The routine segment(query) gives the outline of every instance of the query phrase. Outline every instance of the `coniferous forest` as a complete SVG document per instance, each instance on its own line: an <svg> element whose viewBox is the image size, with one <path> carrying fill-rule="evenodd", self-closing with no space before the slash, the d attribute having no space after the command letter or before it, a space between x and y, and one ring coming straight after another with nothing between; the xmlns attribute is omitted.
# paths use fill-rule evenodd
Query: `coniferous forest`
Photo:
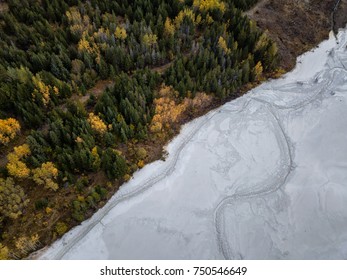
<svg viewBox="0 0 347 280"><path fill-rule="evenodd" d="M67 230L83 221L106 202L122 183L128 181L136 170L141 169L145 164L161 157L162 146L178 132L181 124L232 98L238 97L244 88L249 87L276 70L277 46L242 13L255 4L257 0L92 0L88 1L66 0L0 0L0 259L20 259L62 236Z"/></svg>

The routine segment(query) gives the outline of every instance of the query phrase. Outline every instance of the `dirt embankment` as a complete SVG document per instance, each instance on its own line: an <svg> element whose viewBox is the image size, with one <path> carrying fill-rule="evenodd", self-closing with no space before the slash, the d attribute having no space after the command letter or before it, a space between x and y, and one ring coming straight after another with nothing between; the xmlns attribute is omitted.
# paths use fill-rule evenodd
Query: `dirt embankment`
<svg viewBox="0 0 347 280"><path fill-rule="evenodd" d="M296 61L296 57L304 52L309 50L328 37L332 24L332 19L331 15L337 0L262 0L252 9L246 13L252 20L256 21L259 27L264 30L268 30L269 35L277 43L281 57L280 66L286 70L289 70L294 67ZM347 21L347 0L341 0L335 18L335 29L346 26Z"/></svg>
<svg viewBox="0 0 347 280"><path fill-rule="evenodd" d="M347 20L347 0L341 0L337 9L336 13L334 17L335 31L337 31L336 29L346 26Z"/></svg>

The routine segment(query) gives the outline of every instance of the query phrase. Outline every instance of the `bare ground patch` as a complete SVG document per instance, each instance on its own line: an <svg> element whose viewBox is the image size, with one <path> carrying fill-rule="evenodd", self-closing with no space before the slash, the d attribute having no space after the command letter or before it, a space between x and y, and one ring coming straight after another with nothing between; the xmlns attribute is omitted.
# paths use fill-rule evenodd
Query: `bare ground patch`
<svg viewBox="0 0 347 280"><path fill-rule="evenodd" d="M281 57L280 66L286 70L290 70L294 67L297 56L314 47L328 37L332 24L331 19L331 15L337 0L327 0L323 1L319 0L262 0L256 6L246 13L252 20L256 21L259 27L264 30L268 30L269 35L277 44L279 48L279 52ZM336 28L344 27L347 21L347 0L342 0L336 16Z"/></svg>

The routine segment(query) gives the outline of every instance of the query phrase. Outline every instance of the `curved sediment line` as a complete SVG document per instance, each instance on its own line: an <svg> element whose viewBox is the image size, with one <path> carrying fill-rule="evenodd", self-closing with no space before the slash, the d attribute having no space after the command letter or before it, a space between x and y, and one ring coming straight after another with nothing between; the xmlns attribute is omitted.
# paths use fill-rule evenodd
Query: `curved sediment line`
<svg viewBox="0 0 347 280"><path fill-rule="evenodd" d="M340 67L334 67L334 68L323 70L318 75L324 75L331 76L331 72L333 73L328 82L319 92L295 104L285 106L281 106L256 97L251 97L252 100L266 105L272 117L273 124L275 124L274 129L275 136L280 149L280 163L277 169L273 175L262 182L255 185L247 190L236 193L223 199L217 206L214 213L214 219L218 246L220 251L225 259L235 259L236 257L233 253L228 240L224 237L225 233L225 222L223 213L225 208L240 201L252 198L271 194L277 191L283 187L293 167L293 157L290 143L281 122L274 111L274 108L279 109L288 109L297 110L315 101L319 96L324 94L334 81L336 70L347 70Z"/></svg>
<svg viewBox="0 0 347 280"><path fill-rule="evenodd" d="M246 99L243 103L241 107L242 108L234 109L229 109L223 108L219 110L219 112L228 113L238 113L243 112L246 107L248 107L248 106L251 101L251 99L250 98L245 96L244 98L246 98Z"/></svg>
<svg viewBox="0 0 347 280"><path fill-rule="evenodd" d="M288 140L281 123L272 110L272 108L267 106L272 119L272 123L274 124L274 133L280 149L280 163L274 174L269 178L255 185L248 190L241 191L225 198L218 204L215 210L215 224L217 236L217 240L220 251L225 259L233 259L237 258L233 254L227 239L224 237L225 231L224 219L223 212L226 207L242 200L270 194L280 189L285 183L292 169L293 163L289 140ZM259 188L259 186L263 186L263 188Z"/></svg>
<svg viewBox="0 0 347 280"><path fill-rule="evenodd" d="M263 103L280 110L297 110L309 104L318 99L318 97L324 94L329 88L332 84L333 84L336 70L338 70L347 71L345 68L341 67L335 67L328 70L320 71L322 72L317 73L316 77L317 77L322 74L329 74L333 71L333 77L327 82L325 84L321 90L320 90L316 93L304 99L303 99L296 103L287 105L281 105L273 103L270 102L259 97L252 97L250 98L254 100ZM274 88L270 90L276 91L278 89ZM343 66L341 59L340 61Z"/></svg>
<svg viewBox="0 0 347 280"><path fill-rule="evenodd" d="M280 163L274 174L269 178L251 187L249 191L242 191L231 196L224 198L217 206L215 210L215 219L214 217L218 246L225 260L226 259L235 259L228 241L224 236L225 230L224 218L223 213L226 207L240 201L252 198L271 194L282 188L291 172L293 165L293 160L289 140L279 119L273 110L275 106L269 102L258 98L252 98L252 100L265 104L272 118L272 122L274 124L274 131L280 151ZM291 107L287 107L284 109L298 109L316 100L319 94L315 94L315 98L310 98L309 101L305 100L296 104ZM264 186L264 188L259 188L259 186ZM322 94L322 91L318 92Z"/></svg>

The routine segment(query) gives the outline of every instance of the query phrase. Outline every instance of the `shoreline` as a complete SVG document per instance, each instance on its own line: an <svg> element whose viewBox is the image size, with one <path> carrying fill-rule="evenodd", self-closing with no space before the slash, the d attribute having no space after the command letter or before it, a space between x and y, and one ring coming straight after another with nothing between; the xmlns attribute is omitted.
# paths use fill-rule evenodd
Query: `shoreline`
<svg viewBox="0 0 347 280"><path fill-rule="evenodd" d="M106 210L103 208L99 209L93 217L83 222L82 225L76 227L71 230L65 234L63 238L55 242L56 243L60 241L65 238L65 242L64 240L63 243L67 242L67 248L64 248L64 251L70 249L80 240L106 216L117 204L121 203L123 199L126 200L129 196L132 197L150 188L153 184L162 180L166 178L167 174L161 174L159 180L155 180L144 185L149 185L148 188L142 189L137 189L138 183L136 185L136 179L137 181L139 176L140 178L142 173L145 173L154 166L154 170L155 169L159 168L155 165L167 165L167 162L157 161L150 163L143 168L143 171L136 172L134 176L135 178L127 183L121 187L117 193L113 196L106 205L107 209ZM180 151L176 154L172 154L171 147L175 145L179 138L183 138L188 126L192 126L192 123L197 122L201 122L201 119L208 119L217 111L224 105L231 101L225 103L204 115L193 120L182 126L181 132L177 135L165 146L169 153L168 161L173 161L175 164L175 159L172 159L172 157L176 158L176 162L180 155ZM30 256L36 256L33 258L38 258L44 254L50 249L54 248L54 244L49 248L44 249L34 253ZM128 185L132 186L129 191L127 196L124 197L124 194L120 193L123 190L127 188L129 189ZM82 234L77 234L77 238L72 236L75 234L72 232L78 231L78 227L82 230ZM193 129L192 137L199 131L200 125L197 125L197 130ZM189 140L189 136L186 141L183 141L179 147L182 146L181 150L185 146L185 142ZM94 219L97 220L92 222L92 226L90 227L86 225L89 222ZM58 259L64 256L66 252L58 254ZM304 54L303 56L299 56L297 60L299 62L306 55ZM240 98L236 98L231 102L238 102L242 97L241 95ZM87 231L83 230L83 226L87 226ZM270 79L261 84L267 84L271 79ZM284 75L286 76L293 71L289 72ZM64 237L66 235L70 235L70 237ZM107 204L111 205L107 208ZM203 121L201 125L205 124ZM73 238L70 241L69 238ZM324 40L321 44L325 42ZM39 252L39 255L36 254Z"/></svg>
<svg viewBox="0 0 347 280"><path fill-rule="evenodd" d="M201 111L192 119L188 118L183 122L179 124L179 128L175 129L175 133L165 142L165 144L161 143L157 145L152 145L156 147L153 149L157 151L162 150L161 155L157 154L153 157L156 160L146 163L146 166L150 165L159 160L166 154L166 149L170 144L181 132L181 131L186 125L195 120L202 117L210 112L219 108L230 101L235 100L243 96L244 94L260 85L261 84L266 83L275 78L274 74L267 76L265 81L255 83L250 87L245 86L237 92L232 96L221 102L214 102L207 108ZM112 197L116 196L118 192L120 192L126 182L121 185L114 187L110 193ZM93 213L91 217L89 216L83 223L88 220L104 207L108 204L111 199L109 198L105 204L100 208L96 209ZM294 68L291 68L283 74L286 75L291 72ZM79 226L78 225L71 228L66 234L68 234L70 231ZM303 47L303 53L297 57L297 59L305 53L305 49ZM62 238L59 238L49 245L50 246ZM29 257L33 254L37 253L37 251L32 253ZM47 247L47 246L39 250L40 251ZM317 47L318 43L313 49ZM137 173L138 171L134 172Z"/></svg>

